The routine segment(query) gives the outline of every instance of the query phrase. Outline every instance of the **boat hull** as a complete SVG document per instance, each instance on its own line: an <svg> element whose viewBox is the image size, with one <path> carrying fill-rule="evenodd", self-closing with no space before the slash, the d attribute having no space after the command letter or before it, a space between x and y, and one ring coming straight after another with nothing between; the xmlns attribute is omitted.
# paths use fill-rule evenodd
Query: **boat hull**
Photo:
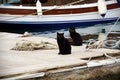
<svg viewBox="0 0 120 80"><path fill-rule="evenodd" d="M37 15L32 15L29 11L34 10L35 10L35 7L30 7L27 9L29 7L21 7L11 6L12 7L5 6L7 7L3 6L3 8L1 5L0 9L4 9L1 11L0 12L0 31L5 31L16 32L20 33L21 31L22 33L26 31L34 32L39 31L55 30L62 29L67 29L72 26L78 27L82 28L92 26L97 24L101 24L115 22L118 17L120 17L120 7L117 6L119 5L113 2L111 4L110 2L108 6L107 7L108 9L106 14L104 18L98 13L97 8L97 4L92 4L92 7L91 4L87 5L70 6L66 6L66 8L53 9L48 11L50 13L47 13L47 11L45 16L44 14L39 16ZM30 15L22 15L24 14L19 15L16 13L24 12L24 10L29 10L28 12L29 12ZM14 12L16 14L11 14ZM59 12L61 14L56 14ZM5 14L5 13L9 13L10 14ZM47 15L48 14L50 15Z"/></svg>
<svg viewBox="0 0 120 80"><path fill-rule="evenodd" d="M18 33L22 33L26 31L32 32L41 31L39 32L44 31L54 30L63 29L67 29L71 26L74 26L79 28L83 28L91 26L98 24L101 24L115 22L117 19L117 17L113 18L107 18L99 19L85 20L79 20L65 21L61 21L60 23L60 21L43 23L41 22L23 22L9 21L1 21L0 24L1 28L0 26L0 31L3 31L1 32L5 31L10 32L8 31Z"/></svg>

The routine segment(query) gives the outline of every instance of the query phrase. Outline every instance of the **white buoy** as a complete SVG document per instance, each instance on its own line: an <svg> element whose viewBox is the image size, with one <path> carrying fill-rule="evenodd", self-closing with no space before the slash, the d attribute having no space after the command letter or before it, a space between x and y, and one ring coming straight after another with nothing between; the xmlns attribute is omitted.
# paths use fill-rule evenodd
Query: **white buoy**
<svg viewBox="0 0 120 80"><path fill-rule="evenodd" d="M105 1L106 0L98 0L98 10L99 14L103 17L105 17L107 11L107 7Z"/></svg>
<svg viewBox="0 0 120 80"><path fill-rule="evenodd" d="M37 0L36 4L37 14L38 15L42 15L42 6L39 0Z"/></svg>

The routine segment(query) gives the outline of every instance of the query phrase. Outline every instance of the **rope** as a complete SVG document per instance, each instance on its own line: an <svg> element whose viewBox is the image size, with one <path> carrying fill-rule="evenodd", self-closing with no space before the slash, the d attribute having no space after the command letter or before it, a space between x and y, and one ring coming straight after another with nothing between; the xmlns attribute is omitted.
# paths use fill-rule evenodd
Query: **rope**
<svg viewBox="0 0 120 80"><path fill-rule="evenodd" d="M38 12L38 13L42 13L50 11L56 9L66 6L72 5L78 3L85 1L83 0L80 0L70 3L64 5L58 6L55 8L47 10L40 12ZM33 15L37 14L37 12L34 13L31 13L27 15L20 16L8 19L7 19L4 21L11 20L19 18L24 17L31 15Z"/></svg>
<svg viewBox="0 0 120 80"><path fill-rule="evenodd" d="M112 49L117 48L119 48L120 40L119 41L115 40L105 40L104 43L104 47ZM114 42L110 44L107 43L110 42Z"/></svg>
<svg viewBox="0 0 120 80"><path fill-rule="evenodd" d="M106 35L106 39L112 30L116 25L120 19L120 17L118 17L116 21L113 25L109 30L107 34ZM102 45L104 41L101 41L99 45L98 44L97 49ZM85 49L87 50L85 51L89 51L90 47L89 47ZM90 46L90 45L91 44L87 45Z"/></svg>
<svg viewBox="0 0 120 80"><path fill-rule="evenodd" d="M119 16L116 21L112 27L111 27L106 35L106 39L110 33L114 27L115 27L118 22L120 18ZM103 41L98 45L97 49L102 45L104 41Z"/></svg>
<svg viewBox="0 0 120 80"><path fill-rule="evenodd" d="M106 57L111 59L115 61L116 64L118 62L116 57L113 57L105 53L104 54Z"/></svg>
<svg viewBox="0 0 120 80"><path fill-rule="evenodd" d="M113 59L113 60L117 58L111 56L106 53L103 54L108 58Z"/></svg>

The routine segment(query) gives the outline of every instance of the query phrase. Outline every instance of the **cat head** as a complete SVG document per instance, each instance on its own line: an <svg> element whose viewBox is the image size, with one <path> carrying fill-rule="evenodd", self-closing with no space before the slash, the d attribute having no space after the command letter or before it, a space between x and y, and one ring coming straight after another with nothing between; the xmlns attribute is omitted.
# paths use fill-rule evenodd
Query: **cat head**
<svg viewBox="0 0 120 80"><path fill-rule="evenodd" d="M58 33L57 31L57 38L60 39L64 38L64 33Z"/></svg>
<svg viewBox="0 0 120 80"><path fill-rule="evenodd" d="M70 27L69 30L70 33L75 32L75 27Z"/></svg>

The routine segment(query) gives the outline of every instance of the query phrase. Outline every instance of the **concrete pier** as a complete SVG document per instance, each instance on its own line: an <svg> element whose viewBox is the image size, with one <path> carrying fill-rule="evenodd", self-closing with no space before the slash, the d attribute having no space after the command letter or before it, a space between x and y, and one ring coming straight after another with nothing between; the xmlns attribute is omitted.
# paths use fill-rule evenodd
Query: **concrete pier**
<svg viewBox="0 0 120 80"><path fill-rule="evenodd" d="M120 54L120 50L110 49L106 49L102 48L98 49L91 49L88 51L85 50L86 45L80 46L72 46L72 54L68 55L58 55L58 49L44 50L25 51L19 51L11 50L11 48L15 46L15 45L18 40L22 40L23 38L20 37L19 38L20 34L16 34L6 33L0 32L0 79L8 77L7 78L20 75L29 74L39 72L46 72L51 70L55 70L74 67L81 66L83 66L87 64L88 62L88 60L83 60L83 58L88 58L88 59L92 57L92 58L96 57L100 57L104 55L106 52L108 55L115 54ZM32 40L36 40L43 39L39 37L35 37L35 39L34 38L34 37L26 37L24 39L29 40L27 39ZM48 40L54 41L55 44L57 44L56 40L54 39L50 39Z"/></svg>

